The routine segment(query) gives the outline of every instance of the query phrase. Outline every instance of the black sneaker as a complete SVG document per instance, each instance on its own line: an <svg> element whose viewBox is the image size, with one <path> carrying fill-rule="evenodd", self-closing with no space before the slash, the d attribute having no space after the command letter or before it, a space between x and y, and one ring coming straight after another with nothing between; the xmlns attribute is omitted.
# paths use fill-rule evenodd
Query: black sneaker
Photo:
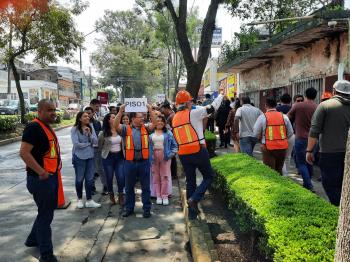
<svg viewBox="0 0 350 262"><path fill-rule="evenodd" d="M31 247L38 247L38 244L34 242L28 241L27 240L24 244L26 245L24 246Z"/></svg>
<svg viewBox="0 0 350 262"><path fill-rule="evenodd" d="M198 218L198 214L197 210L191 207L189 207L188 210L188 219L191 220L196 220Z"/></svg>
<svg viewBox="0 0 350 262"><path fill-rule="evenodd" d="M122 215L123 217L127 217L134 214L134 211L131 211L125 210Z"/></svg>
<svg viewBox="0 0 350 262"><path fill-rule="evenodd" d="M39 258L39 262L58 262L57 257L52 254L50 255L46 255L42 256Z"/></svg>
<svg viewBox="0 0 350 262"><path fill-rule="evenodd" d="M150 218L151 216L151 212L149 211L144 211L143 214L143 218Z"/></svg>

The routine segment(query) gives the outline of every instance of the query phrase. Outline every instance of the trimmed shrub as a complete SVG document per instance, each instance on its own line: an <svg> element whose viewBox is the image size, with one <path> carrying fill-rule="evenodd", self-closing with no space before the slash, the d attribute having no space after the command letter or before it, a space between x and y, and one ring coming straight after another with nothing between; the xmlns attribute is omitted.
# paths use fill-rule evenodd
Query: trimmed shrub
<svg viewBox="0 0 350 262"><path fill-rule="evenodd" d="M25 115L25 119L26 123L28 123L35 119L37 117L37 113L31 112L29 112L29 113ZM57 124L61 123L63 114L63 112L56 112L57 117L55 121L56 125Z"/></svg>
<svg viewBox="0 0 350 262"><path fill-rule="evenodd" d="M212 132L206 129L204 135L208 152L210 157L212 157L216 156L215 152L216 144L216 135Z"/></svg>
<svg viewBox="0 0 350 262"><path fill-rule="evenodd" d="M0 132L2 132L11 131L16 129L16 126L19 122L19 117L16 115L3 115L5 116L0 116Z"/></svg>
<svg viewBox="0 0 350 262"><path fill-rule="evenodd" d="M26 114L25 117L25 122L28 123L35 119L37 116L37 114L33 112L30 112Z"/></svg>
<svg viewBox="0 0 350 262"><path fill-rule="evenodd" d="M234 213L236 225L243 232L254 232L257 237L260 250L270 259L274 261L333 261L335 249L336 233L338 218L338 208L334 206L287 178L279 176L278 173L254 159L244 154L227 154L210 160L217 176L214 184L214 188L225 194L230 208Z"/></svg>

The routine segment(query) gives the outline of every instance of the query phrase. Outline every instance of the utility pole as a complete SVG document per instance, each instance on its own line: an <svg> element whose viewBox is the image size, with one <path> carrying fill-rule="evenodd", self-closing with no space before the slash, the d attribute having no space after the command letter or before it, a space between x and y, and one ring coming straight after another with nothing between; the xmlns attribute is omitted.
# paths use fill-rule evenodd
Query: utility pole
<svg viewBox="0 0 350 262"><path fill-rule="evenodd" d="M9 100L11 100L11 66L9 62L8 63L7 67L8 71L8 84L7 95ZM11 53L12 45L12 25L10 22L10 26L9 41L9 50Z"/></svg>
<svg viewBox="0 0 350 262"><path fill-rule="evenodd" d="M89 94L90 102L92 99L92 80L91 71L91 67L89 67Z"/></svg>
<svg viewBox="0 0 350 262"><path fill-rule="evenodd" d="M80 93L81 95L80 94L81 103L79 104L83 105L83 90L82 75L82 54L81 47L79 48L80 54Z"/></svg>
<svg viewBox="0 0 350 262"><path fill-rule="evenodd" d="M168 57L167 72L167 97L169 100L170 88L170 58Z"/></svg>

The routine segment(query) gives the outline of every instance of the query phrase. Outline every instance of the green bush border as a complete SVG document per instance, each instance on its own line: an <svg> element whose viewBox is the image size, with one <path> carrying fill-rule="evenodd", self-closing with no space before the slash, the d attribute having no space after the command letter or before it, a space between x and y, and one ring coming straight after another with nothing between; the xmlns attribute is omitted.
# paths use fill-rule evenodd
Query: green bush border
<svg viewBox="0 0 350 262"><path fill-rule="evenodd" d="M234 213L235 222L242 232L257 231L259 250L273 261L333 261L336 237L336 231L339 209L287 178L279 176L276 172L253 158L243 154L227 154L211 159L213 168L217 174L213 187L224 193L228 201L229 207Z"/></svg>
<svg viewBox="0 0 350 262"><path fill-rule="evenodd" d="M19 117L16 115L1 115L0 118L0 132L4 132L11 131L16 129L16 126L19 122Z"/></svg>

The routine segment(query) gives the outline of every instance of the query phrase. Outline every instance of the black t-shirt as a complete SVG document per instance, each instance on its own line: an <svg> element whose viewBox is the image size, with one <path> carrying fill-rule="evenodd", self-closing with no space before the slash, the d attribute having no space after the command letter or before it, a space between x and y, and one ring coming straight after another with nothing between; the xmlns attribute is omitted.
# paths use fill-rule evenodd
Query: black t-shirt
<svg viewBox="0 0 350 262"><path fill-rule="evenodd" d="M49 149L50 146L46 135L44 131L38 123L32 122L27 125L23 132L22 139L22 141L30 144L34 146L31 152L32 155L39 165L43 167L43 158L45 154ZM38 175L31 169L27 167L26 169L28 174L31 175Z"/></svg>
<svg viewBox="0 0 350 262"><path fill-rule="evenodd" d="M282 104L284 105L280 105L276 107L276 110L279 112L283 112L281 113L286 114L290 111L291 107L292 106L288 105Z"/></svg>

